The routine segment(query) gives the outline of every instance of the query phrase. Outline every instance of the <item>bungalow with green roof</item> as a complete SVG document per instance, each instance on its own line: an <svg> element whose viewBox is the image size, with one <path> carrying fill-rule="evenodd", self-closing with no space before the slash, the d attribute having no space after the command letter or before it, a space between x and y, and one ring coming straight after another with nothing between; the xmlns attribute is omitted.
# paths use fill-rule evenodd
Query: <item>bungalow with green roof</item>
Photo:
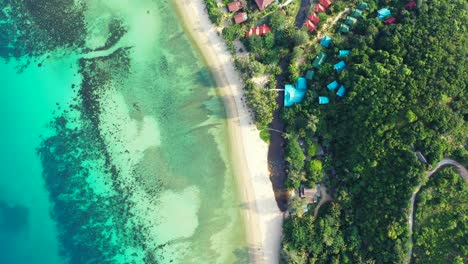
<svg viewBox="0 0 468 264"><path fill-rule="evenodd" d="M322 50L313 62L313 67L318 68L321 66L326 59L327 57L326 52L325 54Z"/></svg>
<svg viewBox="0 0 468 264"><path fill-rule="evenodd" d="M312 80L314 76L314 72L313 70L309 70L306 72L306 76L305 78L309 80Z"/></svg>
<svg viewBox="0 0 468 264"><path fill-rule="evenodd" d="M343 97L346 92L346 88L342 85L341 85L336 94L337 96L342 97Z"/></svg>
<svg viewBox="0 0 468 264"><path fill-rule="evenodd" d="M361 18L362 16L362 11L358 9L354 9L352 13L351 12L351 16L357 18Z"/></svg>
<svg viewBox="0 0 468 264"><path fill-rule="evenodd" d="M338 72L340 72L346 68L346 65L344 61L342 61L338 62L338 63L334 65L335 70Z"/></svg>
<svg viewBox="0 0 468 264"><path fill-rule="evenodd" d="M335 90L339 85L337 81L335 79L334 81L327 85L327 89L331 91Z"/></svg>
<svg viewBox="0 0 468 264"><path fill-rule="evenodd" d="M329 98L325 96L319 96L318 98L319 104L323 105L324 104L328 104L329 102Z"/></svg>
<svg viewBox="0 0 468 264"><path fill-rule="evenodd" d="M322 39L320 43L320 45L321 45L327 48L330 47L332 39L331 37L325 35Z"/></svg>
<svg viewBox="0 0 468 264"><path fill-rule="evenodd" d="M356 24L357 20L356 18L348 16L345 21L345 24L349 26L354 26L352 25Z"/></svg>
<svg viewBox="0 0 468 264"><path fill-rule="evenodd" d="M357 7L358 9L363 11L367 9L368 8L368 4L365 2L360 2Z"/></svg>
<svg viewBox="0 0 468 264"><path fill-rule="evenodd" d="M350 30L348 25L342 24L341 24L339 28L339 32L342 33L346 34L349 33Z"/></svg>
<svg viewBox="0 0 468 264"><path fill-rule="evenodd" d="M339 56L340 58L349 56L350 55L350 51L348 50L339 50Z"/></svg>

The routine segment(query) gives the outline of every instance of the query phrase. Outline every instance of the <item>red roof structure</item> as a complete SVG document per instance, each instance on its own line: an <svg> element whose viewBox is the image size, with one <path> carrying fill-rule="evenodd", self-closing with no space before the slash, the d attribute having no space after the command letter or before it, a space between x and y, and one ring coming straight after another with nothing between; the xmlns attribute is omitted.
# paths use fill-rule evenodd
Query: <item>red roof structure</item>
<svg viewBox="0 0 468 264"><path fill-rule="evenodd" d="M394 24L396 22L396 18L394 17L392 17L386 20L385 21L384 23L387 25Z"/></svg>
<svg viewBox="0 0 468 264"><path fill-rule="evenodd" d="M246 21L248 17L247 18L247 13L243 12L241 12L234 16L234 22L237 24L241 23Z"/></svg>
<svg viewBox="0 0 468 264"><path fill-rule="evenodd" d="M308 19L314 23L316 25L318 25L319 21L320 23L320 18L318 17L316 13L314 13L310 15L309 14Z"/></svg>
<svg viewBox="0 0 468 264"><path fill-rule="evenodd" d="M408 9L413 9L415 7L416 3L415 1L411 1L404 6L404 7Z"/></svg>
<svg viewBox="0 0 468 264"><path fill-rule="evenodd" d="M229 12L235 12L241 9L242 7L241 3L239 1L236 1L228 3L228 8Z"/></svg>
<svg viewBox="0 0 468 264"><path fill-rule="evenodd" d="M264 9L274 1L272 0L255 0L256 3L259 9L262 10Z"/></svg>
<svg viewBox="0 0 468 264"><path fill-rule="evenodd" d="M262 36L270 32L271 32L271 30L269 26L265 24L261 25L263 26L259 26L254 28L249 29L246 33L246 37L251 37L249 36L255 35Z"/></svg>
<svg viewBox="0 0 468 264"><path fill-rule="evenodd" d="M309 32L312 32L316 30L316 25L312 23L312 21L311 20L307 20L304 25L305 26L308 28Z"/></svg>
<svg viewBox="0 0 468 264"><path fill-rule="evenodd" d="M315 12L318 13L325 13L326 11L326 9L320 4L316 4L315 8Z"/></svg>
<svg viewBox="0 0 468 264"><path fill-rule="evenodd" d="M331 5L331 1L329 0L319 0L319 2L323 7L327 8Z"/></svg>

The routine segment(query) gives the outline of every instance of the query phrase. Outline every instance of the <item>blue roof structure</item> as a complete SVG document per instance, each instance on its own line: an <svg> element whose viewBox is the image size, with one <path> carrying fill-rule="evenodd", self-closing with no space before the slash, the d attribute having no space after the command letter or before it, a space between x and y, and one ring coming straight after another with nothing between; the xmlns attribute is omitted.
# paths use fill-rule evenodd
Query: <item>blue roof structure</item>
<svg viewBox="0 0 468 264"><path fill-rule="evenodd" d="M300 102L304 99L306 91L307 90L300 90L296 89L293 85L289 84L286 84L285 87L284 105L285 107L289 107L295 104Z"/></svg>
<svg viewBox="0 0 468 264"><path fill-rule="evenodd" d="M350 51L348 50L339 50L339 57L346 57L350 55Z"/></svg>
<svg viewBox="0 0 468 264"><path fill-rule="evenodd" d="M342 85L341 86L338 90L336 94L337 95L341 97L343 97L346 92L346 88Z"/></svg>
<svg viewBox="0 0 468 264"><path fill-rule="evenodd" d="M337 72L341 72L342 70L346 68L346 65L344 61L342 61L338 62L338 63L334 65L334 67Z"/></svg>
<svg viewBox="0 0 468 264"><path fill-rule="evenodd" d="M303 90L305 90L307 88L306 83L306 79L302 77L300 77L297 79L296 88L296 89Z"/></svg>
<svg viewBox="0 0 468 264"><path fill-rule="evenodd" d="M328 104L329 102L329 98L324 96L319 96L319 104Z"/></svg>
<svg viewBox="0 0 468 264"><path fill-rule="evenodd" d="M390 14L391 16L391 11L387 8L383 8L377 11L378 13L378 17L381 21L382 20L389 16Z"/></svg>
<svg viewBox="0 0 468 264"><path fill-rule="evenodd" d="M328 36L323 36L325 37L321 40L320 45L321 45L327 48L330 46L332 40L333 39Z"/></svg>
<svg viewBox="0 0 468 264"><path fill-rule="evenodd" d="M331 83L327 85L328 90L332 91L336 89L339 85L337 81L336 80Z"/></svg>

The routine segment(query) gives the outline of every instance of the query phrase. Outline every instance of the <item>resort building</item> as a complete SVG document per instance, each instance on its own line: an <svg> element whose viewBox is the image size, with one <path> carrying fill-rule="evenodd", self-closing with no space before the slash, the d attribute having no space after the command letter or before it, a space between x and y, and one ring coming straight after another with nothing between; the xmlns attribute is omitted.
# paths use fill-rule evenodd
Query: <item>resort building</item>
<svg viewBox="0 0 468 264"><path fill-rule="evenodd" d="M301 77L300 77L297 79L296 88L300 90L305 90L307 87L307 83L305 78Z"/></svg>
<svg viewBox="0 0 468 264"><path fill-rule="evenodd" d="M327 57L326 52L325 54L322 50L313 62L313 67L318 68L321 66L326 59Z"/></svg>
<svg viewBox="0 0 468 264"><path fill-rule="evenodd" d="M304 90L296 89L294 86L290 84L286 84L285 87L284 102L284 106L287 107L293 106L294 104L299 103L304 99L306 92L305 88Z"/></svg>
<svg viewBox="0 0 468 264"><path fill-rule="evenodd" d="M246 37L251 37L249 36L255 35L262 36L270 32L271 32L271 28L268 25L264 24L263 25L253 28L249 29L246 33Z"/></svg>
<svg viewBox="0 0 468 264"><path fill-rule="evenodd" d="M327 104L329 103L329 98L325 96L319 96L318 99L320 105Z"/></svg>
<svg viewBox="0 0 468 264"><path fill-rule="evenodd" d="M334 65L335 70L338 72L340 72L346 68L346 65L344 61L342 61L338 62L338 63Z"/></svg>
<svg viewBox="0 0 468 264"><path fill-rule="evenodd" d="M355 9L351 14L352 17L357 18L361 18L362 16L362 11L358 9Z"/></svg>
<svg viewBox="0 0 468 264"><path fill-rule="evenodd" d="M328 36L323 36L325 37L321 40L320 45L321 45L327 48L330 47L332 39L333 38L331 38Z"/></svg>
<svg viewBox="0 0 468 264"><path fill-rule="evenodd" d="M316 13L313 13L309 15L308 18L310 21L316 25L318 25L318 24L320 21L320 19Z"/></svg>
<svg viewBox="0 0 468 264"><path fill-rule="evenodd" d="M326 12L326 8L324 7L320 4L316 4L315 8L315 12L318 13L324 13Z"/></svg>
<svg viewBox="0 0 468 264"><path fill-rule="evenodd" d="M415 7L416 3L416 2L412 0L413 1L411 1L404 6L406 9L413 9Z"/></svg>
<svg viewBox="0 0 468 264"><path fill-rule="evenodd" d="M243 12L241 13L240 13L234 16L234 20L235 24L239 24L244 22L248 19L247 14L248 13Z"/></svg>
<svg viewBox="0 0 468 264"><path fill-rule="evenodd" d="M377 11L378 15L378 18L381 20L383 20L387 17L391 15L391 11L387 8L383 8Z"/></svg>
<svg viewBox="0 0 468 264"><path fill-rule="evenodd" d="M228 3L228 8L229 12L236 12L241 9L242 9L242 5L241 2L237 1L232 2Z"/></svg>
<svg viewBox="0 0 468 264"><path fill-rule="evenodd" d="M255 0L256 3L259 9L262 10L264 9L274 1L272 0Z"/></svg>
<svg viewBox="0 0 468 264"><path fill-rule="evenodd" d="M348 50L339 50L339 57L341 58L346 57L350 55L350 51Z"/></svg>
<svg viewBox="0 0 468 264"><path fill-rule="evenodd" d="M346 88L342 85L341 85L336 94L337 96L342 97L344 96L346 92Z"/></svg>
<svg viewBox="0 0 468 264"><path fill-rule="evenodd" d="M329 0L319 0L319 2L323 7L327 8L331 5L331 1Z"/></svg>
<svg viewBox="0 0 468 264"><path fill-rule="evenodd" d="M396 23L396 18L394 17L392 17L386 20L385 21L384 23L387 25L390 25Z"/></svg>
<svg viewBox="0 0 468 264"><path fill-rule="evenodd" d="M310 32L312 33L313 32L317 29L316 25L314 23L313 24L311 20L307 20L304 25L309 31Z"/></svg>
<svg viewBox="0 0 468 264"><path fill-rule="evenodd" d="M345 33L349 33L350 30L348 25L342 24L341 24L339 28L339 32L342 33L347 34Z"/></svg>
<svg viewBox="0 0 468 264"><path fill-rule="evenodd" d="M339 85L337 81L335 79L333 82L327 85L327 89L331 91L335 90Z"/></svg>
<svg viewBox="0 0 468 264"><path fill-rule="evenodd" d="M314 76L314 71L312 70L308 70L306 73L306 77L304 77L308 80L312 80Z"/></svg>
<svg viewBox="0 0 468 264"><path fill-rule="evenodd" d="M365 2L360 2L357 7L358 9L363 11L367 9L368 8L368 4Z"/></svg>
<svg viewBox="0 0 468 264"><path fill-rule="evenodd" d="M357 20L356 18L348 16L345 21L345 24L349 26L354 26L352 25L356 24Z"/></svg>

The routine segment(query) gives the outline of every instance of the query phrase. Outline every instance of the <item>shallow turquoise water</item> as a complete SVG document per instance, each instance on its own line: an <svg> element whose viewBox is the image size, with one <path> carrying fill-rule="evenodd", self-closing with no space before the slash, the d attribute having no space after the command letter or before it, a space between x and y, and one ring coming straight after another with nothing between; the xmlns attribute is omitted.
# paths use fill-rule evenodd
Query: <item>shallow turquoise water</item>
<svg viewBox="0 0 468 264"><path fill-rule="evenodd" d="M127 32L112 46L97 52L53 50L43 57L34 59L42 62L41 68L34 61L22 73L15 68L27 59L0 61L0 110L4 113L0 135L4 142L0 151L1 174L0 181L0 258L3 263L229 263L245 261L247 249L235 183L228 159L225 113L208 70L181 28L171 4L164 1L110 1L102 0L90 2L83 16L87 23L86 48L91 49L103 46L108 36L108 25L114 20L119 20Z"/></svg>

